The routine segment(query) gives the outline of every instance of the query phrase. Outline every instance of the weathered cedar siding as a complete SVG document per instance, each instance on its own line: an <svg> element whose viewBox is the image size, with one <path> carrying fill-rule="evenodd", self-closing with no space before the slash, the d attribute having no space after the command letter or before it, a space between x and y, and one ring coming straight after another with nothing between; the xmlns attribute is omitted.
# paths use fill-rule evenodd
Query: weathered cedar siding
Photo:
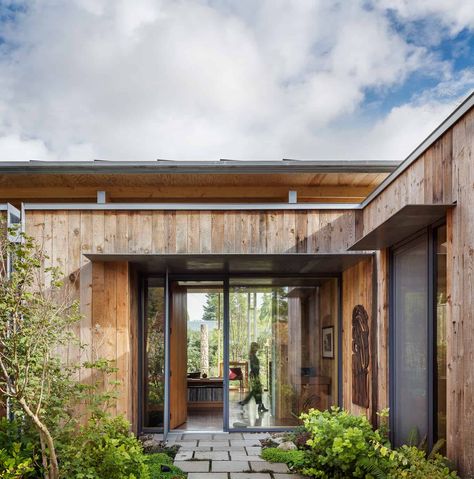
<svg viewBox="0 0 474 479"><path fill-rule="evenodd" d="M374 229L407 204L450 204L455 198L452 188L452 165L453 131L449 130L438 140L390 185L370 203L363 209L363 229L359 233L365 235Z"/></svg>
<svg viewBox="0 0 474 479"><path fill-rule="evenodd" d="M474 376L474 212L474 109L463 117L367 206L362 212L362 224L357 222L357 237L367 234L405 205L414 204L457 203L447 216L448 252L448 270L447 285L448 293L447 368L447 435L447 453L464 475L474 474ZM377 294L378 298L379 408L388 402L388 383L387 352L382 356L388 349L388 314L387 307L388 287L387 274L388 270L387 251L380 251L377 262L378 277Z"/></svg>
<svg viewBox="0 0 474 479"><path fill-rule="evenodd" d="M371 413L374 405L372 399L370 399L368 410L352 403L352 316L353 310L356 305L362 305L368 313L370 330L376 326L376 318L373 317L372 306L372 259L367 259L360 262L345 271L342 277L342 328L343 394L343 405L345 409L355 414L361 414L366 415L370 419ZM372 386L371 381L372 369L372 365L369 363L369 398L372 398ZM371 357L374 352L375 351L371 351Z"/></svg>
<svg viewBox="0 0 474 479"><path fill-rule="evenodd" d="M474 315L474 112L472 109L361 211L98 211L26 211L26 231L39 239L50 258L47 263L61 266L79 301L84 318L77 331L83 341L91 346L87 352L90 356L95 348L104 351L121 366L119 377L123 382L123 398L118 406L136 425L137 411L137 334L136 329L138 309L136 278L130 267L120 263L92 265L85 257L85 253L141 253L145 254L202 253L273 253L342 253L360 237L370 232L407 204L458 203L447 215L448 253L448 332L447 413L448 455L466 476L474 474ZM377 252L373 259L365 260L343 272L342 308L343 326L343 401L346 408L372 417L375 405L379 410L388 406L389 383L388 379L389 253L387 249ZM368 313L372 330L372 352L377 362L376 391L370 391L370 408L366 410L352 404L351 373L351 331L352 309L357 304L363 304ZM107 344L100 343L97 324L110 333ZM79 350L68 351L70 359L79 357Z"/></svg>
<svg viewBox="0 0 474 479"><path fill-rule="evenodd" d="M447 336L448 352L447 400L448 410L448 453L460 466L465 475L474 474L474 303L474 120L474 111L472 110L453 127L452 199L457 201L457 205L448 216L448 275L449 315Z"/></svg>
<svg viewBox="0 0 474 479"><path fill-rule="evenodd" d="M138 358L137 335L138 316L137 277L126 262L92 263L83 255L89 253L139 253L148 254L193 253L342 253L354 240L354 211L321 211L248 212L230 211L219 212L153 211L134 212L122 211L58 211L26 211L26 232L38 240L48 258L45 266L59 266L64 274L64 280L74 299L78 299L83 317L75 332L88 347L81 353L75 346L65 353L70 361L95 358L101 356L115 361L119 370L115 378L121 382L117 412L126 414L136 430L138 413L137 394ZM88 377L82 372L81 380L90 381L97 379Z"/></svg>

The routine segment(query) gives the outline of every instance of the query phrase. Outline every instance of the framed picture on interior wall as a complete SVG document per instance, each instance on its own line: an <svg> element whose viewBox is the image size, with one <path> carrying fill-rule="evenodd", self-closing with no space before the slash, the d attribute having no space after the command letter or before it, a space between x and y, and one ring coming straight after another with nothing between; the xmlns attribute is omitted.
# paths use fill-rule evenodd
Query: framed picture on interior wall
<svg viewBox="0 0 474 479"><path fill-rule="evenodd" d="M334 326L327 327L322 327L322 358L334 359Z"/></svg>

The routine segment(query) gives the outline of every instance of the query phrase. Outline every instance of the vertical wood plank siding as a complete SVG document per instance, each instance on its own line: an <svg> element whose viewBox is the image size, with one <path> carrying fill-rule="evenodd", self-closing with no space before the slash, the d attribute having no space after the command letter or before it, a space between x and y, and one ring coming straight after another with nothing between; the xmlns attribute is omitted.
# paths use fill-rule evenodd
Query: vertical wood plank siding
<svg viewBox="0 0 474 479"><path fill-rule="evenodd" d="M452 179L453 130L448 130L444 135L391 184L369 204L363 209L363 227L358 229L358 238L368 233L385 221L402 207L408 204L428 204L451 203L455 200L455 193L451 187ZM461 184L465 183L465 179Z"/></svg>
<svg viewBox="0 0 474 479"><path fill-rule="evenodd" d="M363 305L369 316L369 325L370 331L377 326L377 319L373 317L372 310L372 282L373 268L372 259L367 259L360 262L345 271L342 277L342 332L343 366L343 405L345 409L355 414L361 414L366 415L370 420L373 407L372 400L372 383L370 379L372 372L372 362L369 363L369 395L370 401L368 410L352 403L352 314L353 310L356 305ZM370 351L371 356L375 351Z"/></svg>
<svg viewBox="0 0 474 479"><path fill-rule="evenodd" d="M472 110L453 127L452 198L457 201L457 205L448 216L448 280L449 316L447 336L448 350L447 400L448 408L447 422L448 430L448 454L461 466L461 470L466 476L474 475L474 313L474 129L474 111Z"/></svg>
<svg viewBox="0 0 474 479"><path fill-rule="evenodd" d="M89 345L82 352L76 347L62 353L68 360L89 359L100 356L113 360L119 370L116 377L121 383L116 412L125 414L137 430L138 407L137 402L138 347L138 278L127 263L92 263L83 255L89 253L139 253L143 254L202 253L342 253L354 241L355 211L350 211L216 211L58 211L26 211L26 231L35 238L49 257L46 267L52 264L60 267L64 274L64 282L72 293L72 298L79 300L82 320L75 330L83 343ZM87 377L82 371L80 380L91 381L98 379Z"/></svg>
<svg viewBox="0 0 474 479"><path fill-rule="evenodd" d="M448 251L448 331L447 413L448 455L465 475L474 475L474 301L474 109L465 115L361 211L107 211L26 211L26 231L36 238L50 258L45 266L53 264L63 268L66 282L70 282L74 297L79 300L83 319L78 331L84 343L93 345L96 326L115 331L103 348L121 368L119 375L124 384L124 397L118 405L118 410L125 410L136 426L137 324L137 277L125 264L93 265L84 257L84 253L140 253L144 254L203 253L268 254L291 253L344 253L356 240L374 229L407 204L458 203L447 215ZM351 404L351 329L352 307L362 303L371 317L371 327L378 329L374 339L377 351L377 395L371 394L371 406L376 398L378 410L388 405L389 384L388 357L388 282L389 260L388 250L382 250L371 260L364 260L343 273L343 376L344 406L351 410L369 415L374 411L365 411ZM71 360L80 356L77 349L66 352ZM372 281L376 296L372 298Z"/></svg>
<svg viewBox="0 0 474 479"><path fill-rule="evenodd" d="M448 295L447 348L447 436L447 454L463 475L469 477L474 473L474 367L474 267L474 109L465 115L362 211L362 223L356 218L357 239L370 232L406 204L431 204L456 202L456 206L447 214L448 256L447 287ZM388 285L387 277L388 265L386 251L381 251L377 257L378 285L378 321L379 335L378 339L379 353L379 409L388 402L388 373L386 353L388 346L388 311L387 307Z"/></svg>

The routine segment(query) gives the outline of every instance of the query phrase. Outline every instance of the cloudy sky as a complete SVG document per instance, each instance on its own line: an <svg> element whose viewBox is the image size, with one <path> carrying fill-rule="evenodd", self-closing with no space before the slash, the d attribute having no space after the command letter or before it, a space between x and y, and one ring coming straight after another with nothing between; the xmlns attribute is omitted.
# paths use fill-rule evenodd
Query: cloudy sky
<svg viewBox="0 0 474 479"><path fill-rule="evenodd" d="M0 161L38 159L83 160L98 158L122 160L185 159L373 158L402 160L474 87L474 8L471 0L200 0L62 0L14 1L0 0Z"/></svg>

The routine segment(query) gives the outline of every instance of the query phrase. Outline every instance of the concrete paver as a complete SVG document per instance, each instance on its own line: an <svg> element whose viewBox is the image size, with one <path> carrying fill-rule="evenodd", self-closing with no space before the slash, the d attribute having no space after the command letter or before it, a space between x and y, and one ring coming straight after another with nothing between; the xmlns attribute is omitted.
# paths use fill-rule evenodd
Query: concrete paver
<svg viewBox="0 0 474 479"><path fill-rule="evenodd" d="M249 461L212 461L212 472L245 472L250 470Z"/></svg>
<svg viewBox="0 0 474 479"><path fill-rule="evenodd" d="M220 440L200 441L199 442L199 446L217 447L221 446L222 447L229 446L229 441L227 440L218 439Z"/></svg>
<svg viewBox="0 0 474 479"><path fill-rule="evenodd" d="M175 461L174 464L175 466L179 467L182 471L187 472L208 472L209 470L210 465L209 461Z"/></svg>
<svg viewBox="0 0 474 479"><path fill-rule="evenodd" d="M238 452L245 453L246 451L244 447L232 446L213 446L212 449L214 451L221 451Z"/></svg>
<svg viewBox="0 0 474 479"><path fill-rule="evenodd" d="M259 473L252 472L248 473L231 473L230 475L231 479L271 479L271 475L268 473Z"/></svg>
<svg viewBox="0 0 474 479"><path fill-rule="evenodd" d="M260 455L263 448L259 447L251 446L253 447L247 447L245 448L248 455Z"/></svg>
<svg viewBox="0 0 474 479"><path fill-rule="evenodd" d="M205 433L187 433L168 435L169 445L176 445L180 446L175 458L174 464L188 474L188 479L305 479L298 474L292 474L286 465L281 463L271 463L264 460L260 457L262 449L260 440L269 437L268 433Z"/></svg>
<svg viewBox="0 0 474 479"><path fill-rule="evenodd" d="M191 460L193 456L194 452L193 450L181 450L179 451L178 451L175 457L175 461L184 461Z"/></svg>
<svg viewBox="0 0 474 479"><path fill-rule="evenodd" d="M258 439L243 439L241 440L231 440L230 443L233 446L254 447L258 447L262 445Z"/></svg>
<svg viewBox="0 0 474 479"><path fill-rule="evenodd" d="M283 473L273 473L274 479L304 479L304 476L300 475L301 474Z"/></svg>
<svg viewBox="0 0 474 479"><path fill-rule="evenodd" d="M227 477L227 473L222 473L202 472L193 472L188 474L188 479L228 479Z"/></svg>
<svg viewBox="0 0 474 479"><path fill-rule="evenodd" d="M224 461L229 460L229 453L225 451L218 451L200 452L198 451L194 453L194 458L200 460L211 460L216 461L214 460Z"/></svg>
<svg viewBox="0 0 474 479"><path fill-rule="evenodd" d="M252 455L250 456L246 454L230 452L231 460L237 460L256 461L262 461L265 460L260 457L261 456Z"/></svg>
<svg viewBox="0 0 474 479"><path fill-rule="evenodd" d="M256 472L265 471L270 471L278 473L285 473L289 472L287 465L282 463L272 463L265 461L255 461L250 463L251 467L253 471L258 471Z"/></svg>

